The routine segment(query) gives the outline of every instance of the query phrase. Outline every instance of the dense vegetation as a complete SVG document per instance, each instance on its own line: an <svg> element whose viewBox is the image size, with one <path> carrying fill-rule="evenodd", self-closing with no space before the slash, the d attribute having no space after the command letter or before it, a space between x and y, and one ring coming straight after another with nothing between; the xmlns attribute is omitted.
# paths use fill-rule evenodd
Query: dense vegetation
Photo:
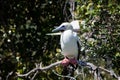
<svg viewBox="0 0 120 80"><path fill-rule="evenodd" d="M60 25L62 22L71 20L71 15L69 10L70 6L69 3L65 3L68 1L62 0L10 0L0 0L0 78L1 80L5 80L7 76L11 73L13 74L9 77L9 80L22 80L21 78L17 78L15 74L17 73L15 72L21 73L25 73L34 68L36 63L41 63L42 61L43 65L48 65L52 63L62 59L61 53L60 55L59 52L59 36L47 36L46 34L51 32L51 31L54 27L55 26ZM116 0L76 0L75 19L79 20L80 22L80 37L83 44L82 45L82 49L84 53L85 60L93 63L99 66L102 66L108 69L112 69L117 73L115 74L120 75L120 36L120 1ZM46 72L41 72L37 75L35 79L38 80L44 80L62 79L54 75L52 71L48 71ZM56 71L61 71L61 68L56 68ZM110 80L109 76L106 80ZM91 76L87 76L89 80L89 77L91 78ZM88 73L86 72L86 74L90 74Z"/></svg>

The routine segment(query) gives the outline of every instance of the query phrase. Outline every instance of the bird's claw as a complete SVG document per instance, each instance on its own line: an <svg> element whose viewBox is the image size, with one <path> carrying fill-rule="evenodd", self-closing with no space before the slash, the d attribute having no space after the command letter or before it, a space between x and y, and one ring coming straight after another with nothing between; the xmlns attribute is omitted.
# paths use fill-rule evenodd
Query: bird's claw
<svg viewBox="0 0 120 80"><path fill-rule="evenodd" d="M70 64L76 65L77 64L77 60L74 58L68 59L70 58L64 58L61 63L63 66L68 66Z"/></svg>

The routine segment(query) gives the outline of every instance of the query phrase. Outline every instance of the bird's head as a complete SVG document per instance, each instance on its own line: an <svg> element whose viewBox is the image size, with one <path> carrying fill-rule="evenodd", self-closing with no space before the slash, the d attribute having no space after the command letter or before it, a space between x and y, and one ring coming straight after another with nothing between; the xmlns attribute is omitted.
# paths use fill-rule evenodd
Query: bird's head
<svg viewBox="0 0 120 80"><path fill-rule="evenodd" d="M58 27L52 30L52 32L56 32L61 31L62 32L66 30L73 30L73 28L71 24L67 22L66 22L64 23L63 23Z"/></svg>

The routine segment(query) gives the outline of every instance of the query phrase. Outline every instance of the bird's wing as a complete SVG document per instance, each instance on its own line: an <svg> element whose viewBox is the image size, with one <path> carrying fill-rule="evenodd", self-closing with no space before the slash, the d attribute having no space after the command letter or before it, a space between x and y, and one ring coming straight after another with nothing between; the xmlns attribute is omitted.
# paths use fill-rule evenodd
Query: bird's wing
<svg viewBox="0 0 120 80"><path fill-rule="evenodd" d="M78 37L76 32L74 32L74 37L76 38L78 49L78 54L77 59L78 61L80 56L81 50L81 44L80 37Z"/></svg>
<svg viewBox="0 0 120 80"><path fill-rule="evenodd" d="M77 41L78 51L77 61L78 60L79 60L80 55L81 51L81 48L80 41Z"/></svg>

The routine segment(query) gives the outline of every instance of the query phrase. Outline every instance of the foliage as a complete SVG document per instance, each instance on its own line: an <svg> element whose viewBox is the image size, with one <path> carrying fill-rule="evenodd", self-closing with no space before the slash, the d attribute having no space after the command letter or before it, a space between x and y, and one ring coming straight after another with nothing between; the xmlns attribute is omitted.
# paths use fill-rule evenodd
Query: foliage
<svg viewBox="0 0 120 80"><path fill-rule="evenodd" d="M85 1L81 0L78 0L79 4L79 6L77 8L77 13L76 11L77 17L75 17L81 20L81 37L83 40L84 45L83 48L85 51L87 56L87 60L90 61L91 61L99 66L103 66L111 70L113 68L120 76L120 68L119 70L120 65L118 64L120 61L120 37L119 39L120 33L120 14L119 9L120 11L119 1L115 1L107 0L109 1L98 0L100 1L94 0Z"/></svg>
<svg viewBox="0 0 120 80"><path fill-rule="evenodd" d="M35 67L35 63L43 62L44 65L50 64L55 58L51 59L51 57L55 57L54 53L53 52L55 48L57 45L53 45L52 41L53 42L57 43L59 39L59 37L55 37L54 39L50 36L46 36L46 33L52 32L51 31L55 25L59 25L64 19L62 15L62 7L60 3L65 3L62 1L58 1L50 0L52 1L46 0L48 1L42 0L44 1L36 0L29 0L31 1L25 0L20 1L16 0L6 0L8 1L1 0L0 3L1 8L0 11L0 78L3 80L5 80L7 76L10 72L16 72L23 73L27 72L31 69ZM49 74L45 74L43 73L39 78L39 76L36 78L45 79L49 79L48 77L46 78L46 75L54 75L49 72L47 73ZM15 75L12 75L10 80L14 80L12 78L15 78Z"/></svg>
<svg viewBox="0 0 120 80"><path fill-rule="evenodd" d="M30 70L35 67L35 63L39 63L42 62L44 66L45 65L51 64L53 62L58 61L55 59L61 59L61 54L60 56L57 52L59 47L58 41L59 43L59 36L46 36L46 33L49 33L54 27L55 26L60 24L64 21L68 21L66 18L70 16L69 8L69 4L66 4L64 0L41 0L43 1L37 0L4 0L0 0L0 79L5 80L8 75L12 72L14 73L9 77L9 80L15 80L13 79L23 80L20 78L16 78L15 73L15 72L24 73L28 72ZM120 65L118 64L120 61L120 36L119 38L120 32L120 8L119 4L120 2L116 0L83 0L76 0L77 6L75 12L75 18L80 20L81 23L80 36L82 40L83 44L82 48L85 53L87 57L87 61L90 61L98 65L98 66L101 65L107 68L114 68L119 76L120 74ZM40 72L36 79L45 80L56 79L60 79L60 78L56 76L50 71L46 72ZM60 68L56 68L57 72L62 70ZM65 10L65 4L67 8ZM107 63L104 62L107 61ZM89 76L88 79L89 80Z"/></svg>

